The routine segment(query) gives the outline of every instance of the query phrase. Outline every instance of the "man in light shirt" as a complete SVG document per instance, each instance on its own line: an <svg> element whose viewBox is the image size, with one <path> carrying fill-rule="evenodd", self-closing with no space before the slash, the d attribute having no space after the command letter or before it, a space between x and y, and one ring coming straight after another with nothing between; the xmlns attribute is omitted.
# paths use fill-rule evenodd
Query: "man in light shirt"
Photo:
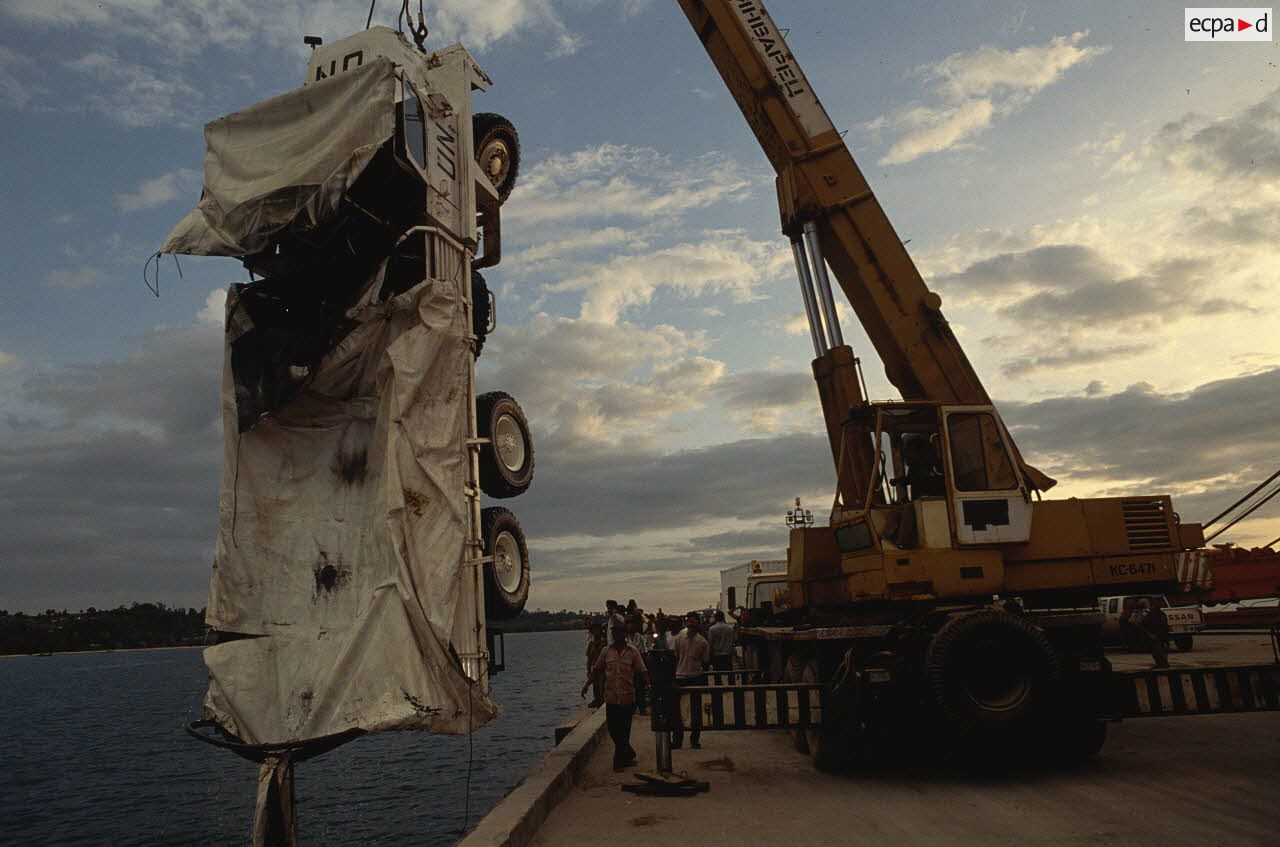
<svg viewBox="0 0 1280 847"><path fill-rule="evenodd" d="M707 637L710 647L711 663L714 671L731 671L733 667L734 641L734 627L726 622L724 612L717 609L714 614L715 623L709 628Z"/></svg>
<svg viewBox="0 0 1280 847"><path fill-rule="evenodd" d="M639 652L627 643L625 625L614 625L611 631L613 641L600 653L591 669L581 691L583 698L597 677L604 677L604 697L608 730L615 746L613 768L617 772L635 763L637 755L629 740L636 695L635 681L640 678L647 687L648 671Z"/></svg>
<svg viewBox="0 0 1280 847"><path fill-rule="evenodd" d="M706 685L706 671L710 663L710 648L707 639L700 634L700 623L697 615L689 614L686 620L686 627L674 638L674 651L677 657L676 678L678 687ZM683 728L672 731L671 746L675 750L683 746ZM700 749L700 731L694 728L690 734L691 748Z"/></svg>

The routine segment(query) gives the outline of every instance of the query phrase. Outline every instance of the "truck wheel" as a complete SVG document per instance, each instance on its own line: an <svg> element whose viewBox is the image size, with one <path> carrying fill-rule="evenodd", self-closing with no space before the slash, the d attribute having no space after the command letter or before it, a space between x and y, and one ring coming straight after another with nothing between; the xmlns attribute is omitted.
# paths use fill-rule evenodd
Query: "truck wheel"
<svg viewBox="0 0 1280 847"><path fill-rule="evenodd" d="M474 355L478 360L486 339L491 319L491 311L490 294L486 281L479 272L473 271L471 275L472 329L476 337L474 348Z"/></svg>
<svg viewBox="0 0 1280 847"><path fill-rule="evenodd" d="M1193 648L1193 636L1188 634L1175 636L1173 640L1175 645L1180 652L1190 652Z"/></svg>
<svg viewBox="0 0 1280 847"><path fill-rule="evenodd" d="M784 683L792 684L801 682L805 666L804 661L798 656L792 656L787 659L783 674ZM792 739L793 745L797 752L806 755L810 752L806 732L800 729L790 728L788 731ZM798 719L798 711L793 707L788 717L790 722Z"/></svg>
<svg viewBox="0 0 1280 847"><path fill-rule="evenodd" d="M531 484L534 468L534 451L526 417L517 402L505 392L496 391L483 394L476 398L478 436L491 440L481 448L479 474L481 489L489 496L499 500L514 497L527 490Z"/></svg>
<svg viewBox="0 0 1280 847"><path fill-rule="evenodd" d="M473 140L476 160L484 174L490 179L498 194L500 202L505 202L514 187L519 170L520 161L519 138L514 126L506 118L494 113L478 113L473 116Z"/></svg>
<svg viewBox="0 0 1280 847"><path fill-rule="evenodd" d="M484 586L486 616L493 620L506 620L518 616L523 610L527 601L530 583L530 563L525 536L519 522L509 510L501 507L490 507L482 510L482 536L484 556L494 556L494 561L484 565Z"/></svg>
<svg viewBox="0 0 1280 847"><path fill-rule="evenodd" d="M950 619L934 637L926 650L925 668L932 701L949 725L964 735L986 740L1010 740L1020 738L1040 727L1058 700L1061 680L1058 657L1042 631L1021 618L1001 610L986 610Z"/></svg>

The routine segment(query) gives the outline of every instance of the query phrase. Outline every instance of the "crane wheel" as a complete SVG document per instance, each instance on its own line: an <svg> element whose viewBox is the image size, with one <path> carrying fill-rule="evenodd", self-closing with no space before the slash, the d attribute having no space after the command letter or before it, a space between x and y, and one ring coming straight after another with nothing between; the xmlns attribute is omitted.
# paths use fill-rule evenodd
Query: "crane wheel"
<svg viewBox="0 0 1280 847"><path fill-rule="evenodd" d="M531 484L534 470L534 453L531 436L526 417L516 400L504 392L496 391L479 395L476 399L477 427L480 438L489 439L489 443L482 446L479 458L479 482L484 493L496 499L504 499L517 496L527 490Z"/></svg>
<svg viewBox="0 0 1280 847"><path fill-rule="evenodd" d="M1060 699L1061 675L1057 654L1042 631L1026 620L1002 610L989 609L953 618L934 636L927 649L924 665L932 703L952 730L977 741L1012 741L1022 739L1044 726Z"/></svg>
<svg viewBox="0 0 1280 847"><path fill-rule="evenodd" d="M801 657L793 655L787 659L783 673L783 681L789 684L801 682L805 667L805 662ZM810 753L806 731L792 728L788 730L792 739L793 745L797 752L806 755ZM799 717L798 710L792 706L789 722L797 721Z"/></svg>
<svg viewBox="0 0 1280 847"><path fill-rule="evenodd" d="M481 170L489 179L497 192L500 203L505 201L513 189L519 172L520 158L519 137L512 123L501 115L490 113L478 113L473 116L473 141L476 160Z"/></svg>
<svg viewBox="0 0 1280 847"><path fill-rule="evenodd" d="M473 352L476 359L480 357L489 330L492 317L492 305L490 299L490 291L484 278L478 271L471 272L472 327L473 333L476 337Z"/></svg>
<svg viewBox="0 0 1280 847"><path fill-rule="evenodd" d="M518 521L510 511L501 507L491 507L481 510L481 533L485 557L493 556L494 562L484 564L484 589L486 617L491 620L506 620L517 617L523 610L528 598L530 583L530 563L525 535Z"/></svg>

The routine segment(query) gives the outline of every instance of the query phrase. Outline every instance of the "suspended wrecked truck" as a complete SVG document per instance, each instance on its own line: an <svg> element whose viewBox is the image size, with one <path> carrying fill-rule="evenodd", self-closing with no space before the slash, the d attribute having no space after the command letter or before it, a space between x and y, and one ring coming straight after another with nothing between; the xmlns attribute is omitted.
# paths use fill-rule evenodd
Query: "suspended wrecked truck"
<svg viewBox="0 0 1280 847"><path fill-rule="evenodd" d="M491 82L461 45L426 53L389 28L375 27L313 51L303 86L206 125L205 187L197 208L175 227L159 252L238 257L249 270L250 281L227 290L222 401L225 441L219 529L206 621L222 641L204 652L210 675L205 721L244 753L303 755L361 732L404 729L467 734L497 714L486 683L493 666L486 621L519 615L528 596L529 560L521 526L506 508L481 508L480 495L509 499L529 488L535 460L525 415L510 395L474 393L474 362L492 325L493 301L478 270L500 261L500 208L513 186L519 165L518 138L505 118L472 112L471 95Z"/></svg>

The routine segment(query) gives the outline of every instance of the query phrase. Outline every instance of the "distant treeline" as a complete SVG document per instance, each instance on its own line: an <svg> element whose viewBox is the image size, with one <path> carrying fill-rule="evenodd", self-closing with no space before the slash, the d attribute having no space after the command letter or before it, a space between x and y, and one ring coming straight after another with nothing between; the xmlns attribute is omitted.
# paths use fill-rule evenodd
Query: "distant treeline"
<svg viewBox="0 0 1280 847"><path fill-rule="evenodd" d="M49 609L37 615L0 610L0 655L198 645L205 643L204 609L169 608L162 603L135 603L103 611L92 607L78 612ZM549 631L583 629L584 611L526 611L515 619L496 624L493 628L508 632Z"/></svg>
<svg viewBox="0 0 1280 847"><path fill-rule="evenodd" d="M136 603L105 610L90 608L77 612L49 609L37 616L0 609L0 654L22 654L197 645L204 643L204 609L167 608L163 603Z"/></svg>
<svg viewBox="0 0 1280 847"><path fill-rule="evenodd" d="M583 620L586 613L580 610L576 612L564 610L556 612L537 610L526 610L516 618L493 625L493 629L505 632L523 632L573 630L584 629Z"/></svg>

